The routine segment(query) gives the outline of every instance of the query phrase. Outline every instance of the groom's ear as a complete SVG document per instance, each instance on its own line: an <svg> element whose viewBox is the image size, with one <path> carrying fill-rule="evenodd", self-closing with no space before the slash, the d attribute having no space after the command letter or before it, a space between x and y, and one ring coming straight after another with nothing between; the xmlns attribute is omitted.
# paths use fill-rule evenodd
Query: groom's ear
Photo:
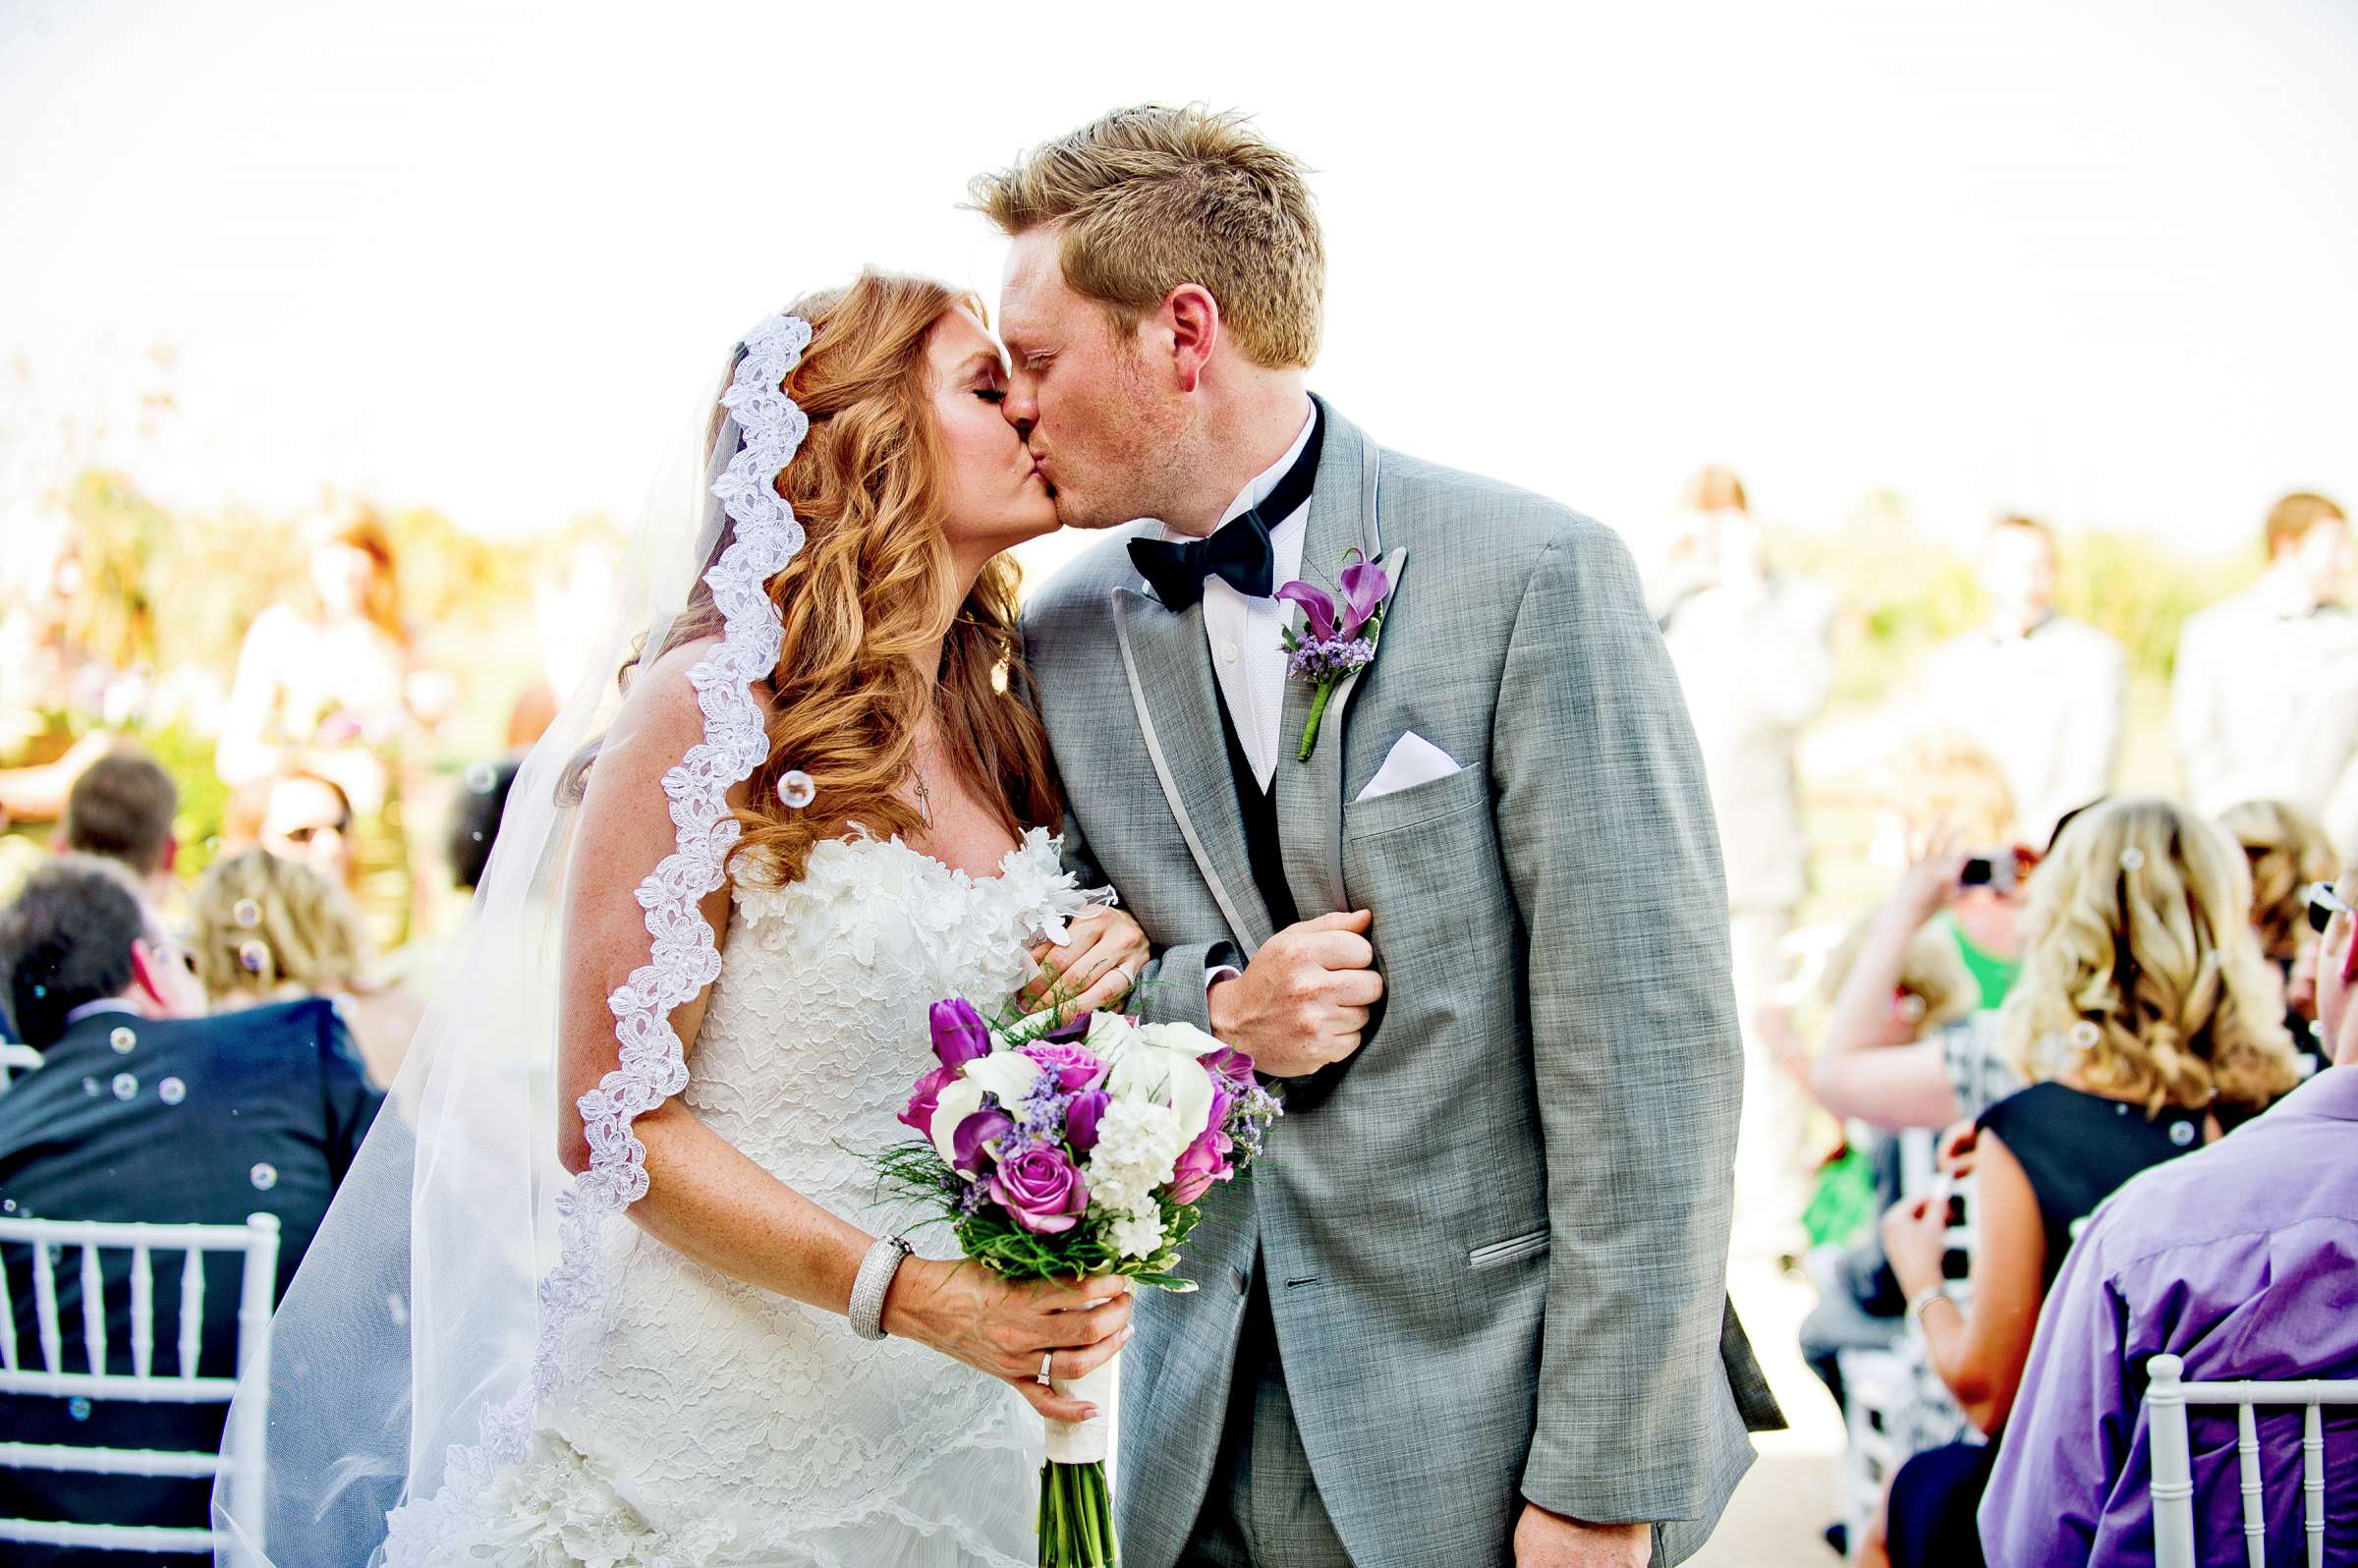
<svg viewBox="0 0 2358 1568"><path fill-rule="evenodd" d="M1173 368L1179 390L1190 393L1196 391L1204 368L1215 350L1220 332L1219 307L1209 291L1197 284L1185 283L1175 286L1165 297L1160 313L1162 325L1170 337Z"/></svg>

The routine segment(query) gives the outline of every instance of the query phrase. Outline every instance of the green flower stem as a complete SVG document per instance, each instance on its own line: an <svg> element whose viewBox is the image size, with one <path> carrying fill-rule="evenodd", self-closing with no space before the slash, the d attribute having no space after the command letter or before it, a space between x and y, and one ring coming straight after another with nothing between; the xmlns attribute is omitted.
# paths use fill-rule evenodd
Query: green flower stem
<svg viewBox="0 0 2358 1568"><path fill-rule="evenodd" d="M1324 710L1338 683L1330 679L1317 683L1315 688L1313 701L1297 756L1297 761L1307 761L1312 755Z"/></svg>
<svg viewBox="0 0 2358 1568"><path fill-rule="evenodd" d="M1042 1466L1039 1529L1039 1562L1041 1568L1118 1568L1120 1558L1102 1463L1061 1466L1051 1462Z"/></svg>

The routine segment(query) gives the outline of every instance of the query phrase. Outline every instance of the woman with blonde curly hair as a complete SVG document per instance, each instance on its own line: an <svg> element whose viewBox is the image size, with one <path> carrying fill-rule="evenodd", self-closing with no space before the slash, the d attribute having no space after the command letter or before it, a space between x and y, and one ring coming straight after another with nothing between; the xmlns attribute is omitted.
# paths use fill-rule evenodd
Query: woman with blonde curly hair
<svg viewBox="0 0 2358 1568"><path fill-rule="evenodd" d="M2278 800L2256 800L2229 808L2217 820L2240 843L2249 864L2253 885L2252 920L2264 952L2279 969L2285 979L2286 1025L2304 1061L2305 1076L2329 1064L2313 1033L2318 1017L2314 956L2318 939L2308 924L2307 889L2317 882L2331 882L2341 869L2332 842L2321 824L2298 808Z"/></svg>
<svg viewBox="0 0 2358 1568"><path fill-rule="evenodd" d="M1954 1444L1918 1455L1895 1476L1866 1560L1905 1564L1981 1563L1974 1514L2021 1378L2040 1309L2080 1220L2137 1172L2203 1146L2290 1088L2296 1078L2274 979L2250 925L2251 878L2243 854L2224 831L2171 802L2132 799L2108 802L2072 820L2031 881L2023 971L1999 1018L1999 1039L2034 1084L1980 1116L1975 1169L1978 1227L1968 1310L1942 1291L1941 1259L1947 1245L1945 1193L1897 1205L1883 1220L1885 1249L1936 1369L1991 1445Z"/></svg>
<svg viewBox="0 0 2358 1568"><path fill-rule="evenodd" d="M199 980L217 1012L309 996L325 996L336 1000L372 1082L381 1087L392 1080L421 1013L414 998L374 982L370 947L360 909L345 890L307 866L256 847L215 864L198 880L193 899L192 950Z"/></svg>

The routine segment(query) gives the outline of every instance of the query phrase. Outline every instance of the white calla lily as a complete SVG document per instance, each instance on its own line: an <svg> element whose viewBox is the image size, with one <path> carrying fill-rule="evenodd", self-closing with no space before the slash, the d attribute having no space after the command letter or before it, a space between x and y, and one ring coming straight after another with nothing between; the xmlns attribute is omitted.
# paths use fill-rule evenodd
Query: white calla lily
<svg viewBox="0 0 2358 1568"><path fill-rule="evenodd" d="M1142 1029L1135 1045L1114 1064L1108 1078L1108 1089L1118 1098L1145 1099L1171 1107L1190 1141L1207 1126L1214 1093L1208 1073L1193 1055L1150 1044Z"/></svg>
<svg viewBox="0 0 2358 1568"><path fill-rule="evenodd" d="M1032 1089L1042 1071L1037 1062L1015 1051L1004 1051L978 1058L967 1064L963 1082L978 1085L982 1091L996 1095L1003 1107L1014 1107Z"/></svg>
<svg viewBox="0 0 2358 1568"><path fill-rule="evenodd" d="M1185 1022L1167 1022L1141 1026L1137 1032L1142 1039L1161 1049L1196 1059L1222 1049L1220 1040Z"/></svg>
<svg viewBox="0 0 2358 1568"><path fill-rule="evenodd" d="M955 1164L953 1139L957 1128L964 1119L981 1108L983 1088L969 1077L960 1079L946 1086L937 1096L935 1109L928 1131L930 1141L944 1162Z"/></svg>

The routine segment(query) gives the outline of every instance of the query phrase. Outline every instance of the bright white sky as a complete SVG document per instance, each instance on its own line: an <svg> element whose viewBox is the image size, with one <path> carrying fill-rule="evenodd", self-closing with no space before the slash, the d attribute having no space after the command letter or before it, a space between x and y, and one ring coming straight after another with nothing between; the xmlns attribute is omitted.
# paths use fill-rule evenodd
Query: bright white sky
<svg viewBox="0 0 2358 1568"><path fill-rule="evenodd" d="M141 351L168 341L181 415L136 452L135 472L176 501L298 507L327 482L498 532L636 507L648 470L738 330L793 295L870 261L937 272L994 295L1001 246L958 201L967 176L1116 104L1155 98L1244 107L1315 167L1331 257L1327 351L1313 382L1388 444L1543 489L1644 536L1699 461L1732 462L1771 516L1828 522L1881 486L1960 532L2001 506L2044 510L2064 524L2144 527L2200 549L2242 544L2276 492L2303 484L2358 501L2358 7L2341 0L1572 5L1424 4L1402 14L1330 4L936 6L857 0L827 6L187 5L0 0L0 482L19 494L58 465L64 423L121 410L159 378Z"/></svg>

